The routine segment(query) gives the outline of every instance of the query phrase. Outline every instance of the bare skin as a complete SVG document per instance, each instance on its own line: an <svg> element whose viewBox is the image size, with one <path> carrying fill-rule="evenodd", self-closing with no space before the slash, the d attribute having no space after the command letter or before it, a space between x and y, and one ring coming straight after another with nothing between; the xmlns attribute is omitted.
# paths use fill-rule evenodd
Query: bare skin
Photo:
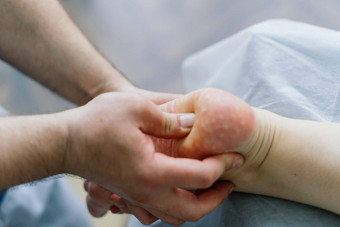
<svg viewBox="0 0 340 227"><path fill-rule="evenodd" d="M221 90L215 89L203 89L191 93L185 96L160 106L163 111L170 113L195 113L195 117L196 122L189 135L182 139L172 141L159 139L156 143L160 146L166 146L170 149L159 149L162 150L167 150L171 156L178 157L185 157L189 158L202 159L211 155L222 154L229 152L237 152L239 147L249 140L253 131L255 119L251 108L241 100L230 94ZM228 122L223 124L220 122Z"/></svg>
<svg viewBox="0 0 340 227"><path fill-rule="evenodd" d="M178 219L195 221L210 212L224 200L230 192L233 185L228 183L213 184L221 175L225 169L224 158L220 156L214 156L201 160L173 158L156 151L151 137L178 138L185 136L190 130L187 123L182 127L181 115L170 114L162 112L155 104L139 95L123 93L106 93L95 98L85 106L59 113L40 116L5 118L0 119L0 138L2 142L0 148L2 158L0 162L0 189L62 173L71 173L85 178L97 183L114 192L133 205L150 211L157 216L170 216ZM200 196L180 188L207 188ZM187 181L187 176L193 180Z"/></svg>
<svg viewBox="0 0 340 227"><path fill-rule="evenodd" d="M125 92L125 94L105 95L80 108L56 114L13 118L4 118L0 120L1 158L0 162L1 188L5 188L10 186L63 172L76 174L103 185L123 197L132 204L155 210L153 218L166 217L170 216L183 220L196 220L206 214L223 201L233 186L229 183L219 183L199 196L178 190L179 185L189 188L193 185L181 185L185 175L196 175L198 184L205 188L212 185L218 174L222 174L225 167L214 163L226 158L215 157L200 161L184 159L182 167L170 157L156 155L164 165L156 167L157 171L150 172L143 169L156 163L149 163L150 159L144 159L147 163L132 167L136 160L126 155L130 152L137 152L135 147L129 144L137 139L136 144L143 144L150 135L159 135L160 129L169 130L173 124L179 126L177 118L162 115L147 99L158 104L166 102L178 97L178 95L151 92L136 88L127 80L102 56L94 48L70 19L57 1L23 0L0 0L0 58L67 99L79 105L84 105L97 96L107 92ZM161 193L179 193L166 196L174 206L182 209L169 209L167 201L162 202L146 196L144 192L149 191L150 184L159 189ZM121 178L110 178L109 172L116 176L123 173L126 165L137 169L129 178L131 182ZM172 177L164 175L163 179L169 179L168 182L154 182L160 171L164 173L166 169ZM138 147L138 155L152 155L152 146L148 145L142 150ZM182 136L181 130L175 130L175 134L160 133L165 137ZM109 167L112 162L117 163L116 170L105 171L100 166ZM147 132L141 131L143 122L159 127L148 128ZM238 160L241 156L230 154L230 163ZM211 166L209 171L202 173L200 165ZM129 128L137 134L126 133L123 128ZM71 142L73 149L64 144L65 139ZM107 144L97 142L104 138L108 140ZM97 171L88 171L88 165L92 166ZM85 133L96 129L98 134ZM183 196L187 202L187 206L182 203ZM101 122L111 122L115 127ZM121 120L119 125L113 116ZM74 136L69 137L71 127ZM148 197L147 201L139 201L144 197ZM203 199L210 196L215 200ZM132 213L140 213L137 208ZM163 125L162 121L171 123ZM125 144L117 143L124 140ZM79 156L66 155L71 153ZM140 102L146 104L141 107ZM99 157L95 151L101 154ZM195 165L197 169L190 167Z"/></svg>
<svg viewBox="0 0 340 227"><path fill-rule="evenodd" d="M69 100L78 104L84 104L107 89L112 90L120 90L130 83L108 62L101 56L82 34L80 31L73 23L57 1L41 1L37 0L29 1L18 0L14 1L6 0L0 0L0 33L2 34L0 38L0 58Z"/></svg>
<svg viewBox="0 0 340 227"><path fill-rule="evenodd" d="M182 139L176 140L174 147L168 144L174 144L174 141L161 140L160 146L173 147L171 154L178 156L186 156L200 158L207 156L205 147L210 143L214 150L209 150L213 154L224 152L238 152L246 158L243 166L239 168L225 171L221 179L232 181L235 185L235 191L259 194L277 197L311 205L325 209L340 215L340 197L338 193L340 189L340 178L339 174L340 158L338 134L340 134L340 125L333 123L324 123L284 118L264 110L249 107L242 101L228 93L213 89L198 91L164 105L161 108L170 112L194 112L196 116L195 124L189 135ZM89 205L104 213L109 209L113 212L129 212L128 203L124 200L104 189L87 182L84 187L89 191ZM209 107L208 116L205 111L205 107ZM203 102L198 105L191 102ZM153 140L157 144L160 140ZM196 149L190 150L190 146ZM202 111L200 106L204 106ZM218 123L213 119L218 119Z"/></svg>
<svg viewBox="0 0 340 227"><path fill-rule="evenodd" d="M217 89L204 89L192 93L175 100L159 106L163 111L171 113L195 113L195 123L189 135L180 139L169 139L153 138L156 150L171 156L193 158L201 160L212 155L226 154L233 155L239 150L235 149L242 146L249 140L254 129L254 117L252 109L243 101L228 93ZM121 212L131 213L134 208L129 202L122 199L97 185L89 182L85 182L85 188L89 193L87 200L89 209L94 216L101 216L105 214L109 208L113 212ZM153 212L143 210L138 213L141 213L137 217L145 223L149 224L157 219L151 217ZM230 162L230 158L226 158L225 163L226 169L236 168L242 165L243 161L241 158L238 162ZM165 217L160 218L168 223L170 222L174 225L179 225L183 224L184 220ZM228 121L228 125L220 123Z"/></svg>
<svg viewBox="0 0 340 227"><path fill-rule="evenodd" d="M207 157L206 151L211 154L219 154L223 152L236 152L242 154L245 158L245 163L240 169L227 170L220 179L232 181L235 185L234 190L277 197L295 201L315 206L340 214L340 197L338 193L340 189L340 177L337 173L340 165L340 155L338 135L340 134L340 125L335 123L325 123L292 119L285 118L261 109L251 108L242 101L228 93L214 89L203 89L166 104L163 108L168 112L194 112L196 116L196 122L190 134L185 139L180 139L174 150L173 155L177 156L197 158ZM210 143L211 150L207 149Z"/></svg>

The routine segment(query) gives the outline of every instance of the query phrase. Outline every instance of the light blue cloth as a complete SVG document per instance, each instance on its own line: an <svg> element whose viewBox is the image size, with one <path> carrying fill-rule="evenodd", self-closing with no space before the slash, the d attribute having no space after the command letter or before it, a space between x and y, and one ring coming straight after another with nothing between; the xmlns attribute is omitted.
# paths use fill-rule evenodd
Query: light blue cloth
<svg viewBox="0 0 340 227"><path fill-rule="evenodd" d="M214 87L226 90L238 96L253 106L262 108L289 117L322 121L340 121L340 32L301 23L285 20L271 20L253 26L194 55L186 60L183 67L188 92L205 87ZM196 223L187 223L182 226L250 226L340 226L340 216L317 208L289 201L263 196L233 192L217 209ZM135 218L131 218L128 227L143 226ZM154 227L169 226L161 222L155 222Z"/></svg>
<svg viewBox="0 0 340 227"><path fill-rule="evenodd" d="M0 191L0 208L4 197L6 193L6 190L2 190L4 191ZM0 106L0 116L4 116L9 114L8 113L5 109Z"/></svg>
<svg viewBox="0 0 340 227"><path fill-rule="evenodd" d="M89 215L85 206L85 202L81 203L78 197L72 189L67 180L60 176L33 183L18 186L8 189L3 195L2 202L0 206L0 227L41 227L45 226L52 227L70 227L77 226L87 227L91 226ZM0 106L0 116L8 115L9 113L5 109Z"/></svg>
<svg viewBox="0 0 340 227"><path fill-rule="evenodd" d="M49 179L39 182L19 186L9 189L6 194L0 209L0 226L7 227L7 226L16 227L20 227L24 226L31 227L47 226L52 227L63 227L82 226L87 227L91 226L88 213L87 212L84 204L81 204L77 196L71 188L67 181L63 177L58 179Z"/></svg>
<svg viewBox="0 0 340 227"><path fill-rule="evenodd" d="M1 106L0 107L0 118L1 116L5 116L9 115L9 112Z"/></svg>
<svg viewBox="0 0 340 227"><path fill-rule="evenodd" d="M4 197L6 193L6 190L4 190L0 192L0 208Z"/></svg>

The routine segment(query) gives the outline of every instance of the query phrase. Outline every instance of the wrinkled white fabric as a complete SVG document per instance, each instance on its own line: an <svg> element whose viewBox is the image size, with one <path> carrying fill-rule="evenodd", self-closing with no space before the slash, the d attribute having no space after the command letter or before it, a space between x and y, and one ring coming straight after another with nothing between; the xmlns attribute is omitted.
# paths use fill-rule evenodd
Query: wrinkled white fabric
<svg viewBox="0 0 340 227"><path fill-rule="evenodd" d="M213 87L226 90L238 96L253 106L269 110L284 116L296 118L323 121L340 121L340 99L339 95L340 69L340 36L339 32L302 23L285 20L271 20L253 26L237 34L191 56L183 63L183 70L187 88L191 91L205 87ZM233 192L217 209L196 223L187 223L182 226L250 226L340 226L340 216L317 208L284 200L263 196ZM134 218L130 218L129 226L143 226ZM153 226L169 226L161 222L156 222Z"/></svg>
<svg viewBox="0 0 340 227"><path fill-rule="evenodd" d="M340 66L339 62L340 52L340 32L287 20L271 20L253 26L194 55L186 60L184 64L184 75L188 92L203 87L214 87L226 90L238 96L253 106L269 110L288 117L326 121L340 121Z"/></svg>

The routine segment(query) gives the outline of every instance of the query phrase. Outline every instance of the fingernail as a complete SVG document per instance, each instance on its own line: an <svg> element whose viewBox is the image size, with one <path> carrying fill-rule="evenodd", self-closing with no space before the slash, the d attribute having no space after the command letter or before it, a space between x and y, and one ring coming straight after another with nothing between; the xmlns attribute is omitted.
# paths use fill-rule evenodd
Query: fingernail
<svg viewBox="0 0 340 227"><path fill-rule="evenodd" d="M243 164L243 159L238 159L233 163L232 168L233 169L235 169L241 167Z"/></svg>
<svg viewBox="0 0 340 227"><path fill-rule="evenodd" d="M180 119L180 124L182 128L192 128L194 123L195 118L195 114L191 113L187 114L181 114Z"/></svg>

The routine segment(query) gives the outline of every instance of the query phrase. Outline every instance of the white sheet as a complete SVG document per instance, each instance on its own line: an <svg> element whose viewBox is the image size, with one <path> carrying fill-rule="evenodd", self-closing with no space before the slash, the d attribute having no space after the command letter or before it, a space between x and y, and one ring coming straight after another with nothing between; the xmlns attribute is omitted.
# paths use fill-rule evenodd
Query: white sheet
<svg viewBox="0 0 340 227"><path fill-rule="evenodd" d="M224 89L233 93L243 99L251 105L272 111L282 115L290 117L323 121L340 121L339 111L340 107L339 93L340 67L340 33L330 30L306 24L285 20L272 20L255 25L188 58L183 65L183 70L188 92L197 89L205 87L214 87ZM340 226L340 216L317 208L284 200L263 196L233 192L217 209L196 223L184 223L185 227L226 226L260 227L267 226ZM135 218L131 218L128 227L141 226ZM169 226L161 222L155 222L154 227Z"/></svg>
<svg viewBox="0 0 340 227"><path fill-rule="evenodd" d="M253 26L198 53L187 59L184 64L183 68L186 85L189 91L205 87L214 87L226 90L238 96L251 105L265 109L290 117L323 121L340 121L340 97L339 93L340 87L340 32L288 20L271 20Z"/></svg>

